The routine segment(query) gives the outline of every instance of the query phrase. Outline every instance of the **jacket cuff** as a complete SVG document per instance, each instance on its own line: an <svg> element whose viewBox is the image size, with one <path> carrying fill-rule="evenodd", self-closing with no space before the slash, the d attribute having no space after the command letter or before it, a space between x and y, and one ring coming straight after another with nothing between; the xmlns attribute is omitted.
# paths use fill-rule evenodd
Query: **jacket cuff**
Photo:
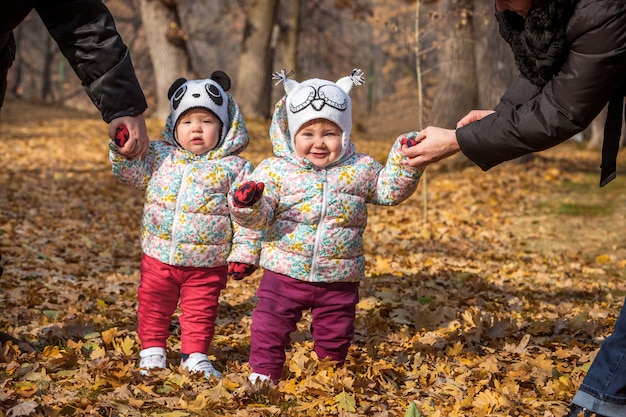
<svg viewBox="0 0 626 417"><path fill-rule="evenodd" d="M102 117L105 122L110 123L113 119L124 116L135 116L144 112L147 108L147 103L140 85L135 74L128 49L127 48L121 61L114 67L101 77L85 87L86 92L96 107L100 110Z"/></svg>

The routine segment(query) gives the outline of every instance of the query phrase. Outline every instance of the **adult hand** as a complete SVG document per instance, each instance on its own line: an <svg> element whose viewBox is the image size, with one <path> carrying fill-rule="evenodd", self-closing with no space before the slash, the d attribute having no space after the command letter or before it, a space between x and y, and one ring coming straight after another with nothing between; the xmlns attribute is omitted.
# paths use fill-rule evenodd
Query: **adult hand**
<svg viewBox="0 0 626 417"><path fill-rule="evenodd" d="M455 130L446 129L430 126L421 130L415 139L418 142L412 146L402 145L401 149L406 157L401 164L420 169L425 169L428 165L448 157L458 152L460 148L456 137Z"/></svg>
<svg viewBox="0 0 626 417"><path fill-rule="evenodd" d="M129 137L122 147L119 148L119 153L130 160L141 158L146 154L149 146L149 139L147 134L147 130L143 113L135 116L124 116L112 120L109 127L109 137L114 140L115 138L117 128L122 125L126 126L129 133Z"/></svg>
<svg viewBox="0 0 626 417"><path fill-rule="evenodd" d="M488 115L495 112L492 110L472 110L466 115L457 122L457 128L462 127L472 122L479 120Z"/></svg>

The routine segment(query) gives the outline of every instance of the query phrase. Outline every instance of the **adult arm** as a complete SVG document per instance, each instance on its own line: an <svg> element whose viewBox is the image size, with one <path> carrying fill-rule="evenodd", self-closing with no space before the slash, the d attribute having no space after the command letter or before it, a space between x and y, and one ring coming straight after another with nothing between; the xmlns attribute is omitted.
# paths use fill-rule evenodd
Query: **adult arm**
<svg viewBox="0 0 626 417"><path fill-rule="evenodd" d="M106 6L99 0L41 0L36 3L35 9L62 52L81 81L86 93L100 112L104 121L111 124L108 137L114 138L116 127L122 124L126 125L130 133L128 142L120 150L121 154L131 159L144 155L148 147L148 138L143 114L147 108L146 100L136 76L128 49L117 31L112 15Z"/></svg>
<svg viewBox="0 0 626 417"><path fill-rule="evenodd" d="M461 151L484 171L504 161L552 147L568 139L588 126L614 94L623 87L626 70L626 3L618 0L580 0L576 12L570 20L567 33L570 52L559 73L541 89L519 76L507 90L493 114L484 113L474 122L453 130L430 126L419 132L417 145L402 150L407 157L406 164L421 168Z"/></svg>
<svg viewBox="0 0 626 417"><path fill-rule="evenodd" d="M502 162L530 153L548 149L568 139L588 126L615 93L623 88L626 71L626 2L614 0L581 0L575 13L569 23L567 35L570 46L569 54L559 73L540 90L525 79L520 77L511 84L494 113L456 130L456 138L462 152L485 171Z"/></svg>

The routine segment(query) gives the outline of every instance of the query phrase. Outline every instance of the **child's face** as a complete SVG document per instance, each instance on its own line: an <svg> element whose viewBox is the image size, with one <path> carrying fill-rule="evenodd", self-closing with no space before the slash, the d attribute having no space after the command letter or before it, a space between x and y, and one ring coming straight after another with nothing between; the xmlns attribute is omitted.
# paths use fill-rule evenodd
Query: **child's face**
<svg viewBox="0 0 626 417"><path fill-rule="evenodd" d="M318 167L323 168L334 162L340 157L342 149L342 130L333 122L323 119L316 119L303 124L294 137L295 151L298 156L308 160Z"/></svg>
<svg viewBox="0 0 626 417"><path fill-rule="evenodd" d="M203 154L214 148L219 141L221 126L221 122L215 114L205 109L191 109L185 113L180 117L176 127L176 137L181 146L185 149L197 155Z"/></svg>

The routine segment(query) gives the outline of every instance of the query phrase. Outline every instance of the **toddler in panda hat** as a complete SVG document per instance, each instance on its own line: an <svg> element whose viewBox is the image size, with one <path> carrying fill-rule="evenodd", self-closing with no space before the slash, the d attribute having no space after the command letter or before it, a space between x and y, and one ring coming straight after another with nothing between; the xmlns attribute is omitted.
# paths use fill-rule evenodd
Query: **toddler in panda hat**
<svg viewBox="0 0 626 417"><path fill-rule="evenodd" d="M129 187L146 189L141 234L141 279L138 291L138 335L142 344L139 365L142 375L167 367L167 343L171 319L180 301L181 355L183 370L202 373L206 378L221 377L221 373L214 367L207 354L213 337L221 290L225 288L228 276L239 280L255 271L259 252L258 232L234 225L228 211L227 196L231 188L252 172L252 163L238 155L248 146L249 137L243 117L234 98L226 92L230 89L230 79L224 72L216 71L207 79L189 80L177 79L168 91L171 109L161 140L151 141L146 157L128 161L119 152L114 142L110 142L110 158L113 174Z"/></svg>

